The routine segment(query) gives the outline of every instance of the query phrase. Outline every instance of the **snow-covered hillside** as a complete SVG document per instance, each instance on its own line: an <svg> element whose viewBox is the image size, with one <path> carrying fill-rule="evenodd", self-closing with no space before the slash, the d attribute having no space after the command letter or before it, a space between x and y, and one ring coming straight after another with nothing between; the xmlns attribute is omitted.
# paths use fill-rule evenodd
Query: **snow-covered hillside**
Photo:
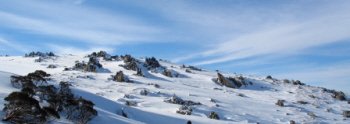
<svg viewBox="0 0 350 124"><path fill-rule="evenodd" d="M199 69L187 66L179 65L164 61L159 61L160 67L145 66L145 58L135 59L137 70L132 69L134 65L127 65L121 57L111 60L107 60L100 56L98 59L103 68L97 68L95 72L90 72L73 68L77 61L93 61L84 55L73 55L69 54L56 57L45 58L41 61L37 61L39 57L23 57L19 56L11 57L0 57L0 108L3 109L4 99L11 92L21 90L12 87L10 81L10 75L25 75L36 70L42 70L51 74L49 83L57 86L60 81L65 81L70 82L74 93L95 103L94 107L98 112L98 116L92 119L89 123L95 124L102 123L135 123L160 124L164 123L171 124L186 124L189 120L194 124L211 124L254 123L266 124L277 123L290 123L294 121L298 123L350 123L350 118L346 118L343 114L343 111L350 111L350 104L346 101L342 101L334 98L334 92L323 88L293 83L286 80L280 80L271 78L241 75L232 73L227 73L219 72L226 78L231 77L240 79L246 83L238 88L225 87L217 80L218 76L217 72L204 70ZM114 81L112 75L116 75L119 70L123 72L124 78L130 80L122 82ZM207 118L213 111L219 116L219 120ZM182 112L177 110L181 107L185 106L184 111L190 111L190 115L178 114ZM50 123L71 123L66 119L58 119ZM183 101L178 104L171 103L173 99ZM283 101L283 106L276 105L278 100ZM192 105L179 105L188 103ZM1 118L5 113L1 112ZM48 68L49 64L54 67ZM142 76L136 74L140 72Z"/></svg>

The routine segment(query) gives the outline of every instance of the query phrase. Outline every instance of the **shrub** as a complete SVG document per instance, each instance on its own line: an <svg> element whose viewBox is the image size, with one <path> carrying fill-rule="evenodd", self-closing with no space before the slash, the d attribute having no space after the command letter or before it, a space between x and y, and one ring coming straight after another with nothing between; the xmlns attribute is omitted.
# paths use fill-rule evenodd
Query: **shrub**
<svg viewBox="0 0 350 124"><path fill-rule="evenodd" d="M52 57L57 56L52 52L46 52L48 53L41 52L37 51L39 52L33 52L35 51L25 54L25 57Z"/></svg>
<svg viewBox="0 0 350 124"><path fill-rule="evenodd" d="M42 109L50 116L55 118L60 119L60 114L59 116L58 110L57 112L54 108L48 107L43 107Z"/></svg>
<svg viewBox="0 0 350 124"><path fill-rule="evenodd" d="M13 123L44 123L46 120L47 115L46 112L41 109L38 101L33 98L31 98L28 94L20 92L14 92L8 95L4 100L7 102L3 105L5 106L3 110L5 112L5 116L2 121L7 121Z"/></svg>
<svg viewBox="0 0 350 124"><path fill-rule="evenodd" d="M13 75L10 77L12 86L16 88L23 88L27 87L32 89L36 88L36 85L42 85L47 83L47 77L51 76L45 72L41 70L37 70L36 72L30 73L25 76L19 76Z"/></svg>
<svg viewBox="0 0 350 124"><path fill-rule="evenodd" d="M54 109L55 107L58 111L62 111L64 107L68 105L69 104L69 100L75 99L74 98L74 96L69 87L69 83L67 82L60 82L59 86L60 86L58 93L59 94L57 94L59 99L57 104L55 104L55 101L57 101L57 99L52 99L51 98L52 102L50 102L53 107Z"/></svg>
<svg viewBox="0 0 350 124"><path fill-rule="evenodd" d="M78 98L80 99L68 100L68 105L66 106L67 112L67 119L71 120L76 123L81 124L85 124L94 117L97 116L97 112L94 108L93 110L94 103L90 101L82 98L83 97Z"/></svg>
<svg viewBox="0 0 350 124"><path fill-rule="evenodd" d="M219 120L220 119L218 114L215 112L211 112L208 116L208 118L213 119Z"/></svg>

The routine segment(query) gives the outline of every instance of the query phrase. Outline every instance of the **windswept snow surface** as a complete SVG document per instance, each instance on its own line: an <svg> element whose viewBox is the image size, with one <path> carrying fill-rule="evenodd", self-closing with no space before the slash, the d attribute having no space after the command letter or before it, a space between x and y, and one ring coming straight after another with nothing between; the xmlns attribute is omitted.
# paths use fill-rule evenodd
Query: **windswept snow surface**
<svg viewBox="0 0 350 124"><path fill-rule="evenodd" d="M271 80L264 77L247 76L242 75L254 84L245 86L239 89L235 89L224 87L214 83L213 79L217 78L217 73L209 71L199 71L191 70L193 73L188 73L179 65L173 64L168 62L160 61L161 65L184 76L181 77L167 77L159 73L148 71L145 77L135 76L136 71L126 70L118 65L125 63L122 61L105 61L101 59L100 63L112 73L96 73L76 71L62 71L67 67L72 67L77 60L82 61L89 61L82 55L62 55L59 57L42 62L33 62L37 58L13 57L0 57L0 108L3 109L3 98L12 92L18 90L11 86L9 77L14 74L25 75L36 70L43 70L51 74L52 81L50 83L57 85L61 81L66 81L71 82L73 91L77 95L81 96L95 103L95 108L98 112L98 116L89 122L90 124L109 123L128 123L137 124L141 123L154 124L185 124L189 119L192 123L211 124L252 123L268 124L277 123L289 123L290 119L298 123L339 123L350 124L350 119L342 116L343 110L350 110L350 105L345 101L341 101L333 99L330 93L324 92L318 87L294 85ZM163 101L169 98L175 95L183 99L201 103L201 105L192 106L193 111L191 115L183 115L175 113L181 105L167 103ZM116 82L108 79L118 71L122 70L134 83ZM217 112L221 120L214 120L207 117L211 111ZM285 100L285 106L281 107L274 104L279 100ZM125 106L126 101L136 102L137 106ZM145 90L149 91L148 96L140 95L140 90ZM46 68L50 64L58 65L58 68L52 69ZM69 123L68 121L62 120L57 120L52 123ZM224 73L225 76L239 76L236 74ZM121 116L122 110L126 113L128 118ZM307 114L311 112L315 114L315 119ZM300 104L296 101L304 101L309 104ZM158 88L151 84L157 84L161 87Z"/></svg>

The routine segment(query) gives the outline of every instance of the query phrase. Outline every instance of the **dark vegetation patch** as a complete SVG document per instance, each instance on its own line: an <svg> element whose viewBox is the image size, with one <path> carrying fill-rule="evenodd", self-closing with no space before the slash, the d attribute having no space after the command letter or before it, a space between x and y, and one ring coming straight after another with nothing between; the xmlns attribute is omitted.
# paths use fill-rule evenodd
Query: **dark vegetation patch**
<svg viewBox="0 0 350 124"><path fill-rule="evenodd" d="M218 120L220 119L219 115L215 112L211 112L208 116L208 118Z"/></svg>
<svg viewBox="0 0 350 124"><path fill-rule="evenodd" d="M83 97L76 98L69 88L69 82L60 82L59 89L52 85L47 85L47 83L32 83L35 82L46 82L46 78L50 75L43 71L38 70L25 76L11 76L11 81L12 85L16 88L21 88L21 91L17 92L12 92L5 98L5 102L3 110L4 114L3 120L12 123L47 123L52 120L57 119L63 116L67 119L75 123L86 124L90 120L97 115L97 111L93 108L94 104L90 101L82 98Z"/></svg>

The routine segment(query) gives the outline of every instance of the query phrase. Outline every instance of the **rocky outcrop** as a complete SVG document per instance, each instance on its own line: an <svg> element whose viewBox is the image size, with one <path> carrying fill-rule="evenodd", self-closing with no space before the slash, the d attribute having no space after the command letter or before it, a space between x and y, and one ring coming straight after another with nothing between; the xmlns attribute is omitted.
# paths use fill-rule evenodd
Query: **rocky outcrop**
<svg viewBox="0 0 350 124"><path fill-rule="evenodd" d="M118 56L112 56L105 51L101 51L97 52L94 52L87 56L90 57L99 58L103 58L103 60L107 61L111 61L119 59L118 58Z"/></svg>
<svg viewBox="0 0 350 124"><path fill-rule="evenodd" d="M117 75L112 76L112 80L114 81L121 82L129 82L129 79L124 75L122 71L120 71L115 74Z"/></svg>
<svg viewBox="0 0 350 124"><path fill-rule="evenodd" d="M335 99L343 101L347 100L346 99L346 95L341 91L332 90L324 88L322 89L324 93L325 92L331 93L331 96Z"/></svg>
<svg viewBox="0 0 350 124"><path fill-rule="evenodd" d="M76 61L75 65L73 66L75 67L70 68L66 68L65 71L74 70L89 72L105 72L109 70L104 69L102 65L102 64L99 63L99 60L95 57L90 57L88 63Z"/></svg>
<svg viewBox="0 0 350 124"><path fill-rule="evenodd" d="M277 103L274 103L278 106L284 107L282 106L284 106L284 102L286 101L282 100L278 100Z"/></svg>
<svg viewBox="0 0 350 124"><path fill-rule="evenodd" d="M125 62L123 63L127 63L130 62L135 61L135 57L134 59L131 55L126 54L128 55L120 56L120 58Z"/></svg>
<svg viewBox="0 0 350 124"><path fill-rule="evenodd" d="M127 62L123 65L120 65L127 70L131 70L136 71L139 69L137 62L135 60L131 60L133 61Z"/></svg>
<svg viewBox="0 0 350 124"><path fill-rule="evenodd" d="M184 105L189 106L196 105L200 105L202 104L198 102L194 102L189 100L184 100L179 97L178 97L174 95L174 97L173 95L170 99L163 101L165 102L175 104Z"/></svg>
<svg viewBox="0 0 350 124"><path fill-rule="evenodd" d="M180 106L180 107L176 112L176 113L184 115L191 115L192 113L192 108L189 106L184 105Z"/></svg>
<svg viewBox="0 0 350 124"><path fill-rule="evenodd" d="M343 111L343 116L347 118L350 118L350 111Z"/></svg>
<svg viewBox="0 0 350 124"><path fill-rule="evenodd" d="M234 77L236 78L229 77L227 78L222 75L223 74L217 73L218 77L217 79L217 83L224 86L232 88L239 88L245 85L248 85L248 82L247 84L245 80L242 76Z"/></svg>
<svg viewBox="0 0 350 124"><path fill-rule="evenodd" d="M147 69L156 68L160 67L160 65L156 58L152 57L150 58L146 58L145 61L145 65L149 68Z"/></svg>

